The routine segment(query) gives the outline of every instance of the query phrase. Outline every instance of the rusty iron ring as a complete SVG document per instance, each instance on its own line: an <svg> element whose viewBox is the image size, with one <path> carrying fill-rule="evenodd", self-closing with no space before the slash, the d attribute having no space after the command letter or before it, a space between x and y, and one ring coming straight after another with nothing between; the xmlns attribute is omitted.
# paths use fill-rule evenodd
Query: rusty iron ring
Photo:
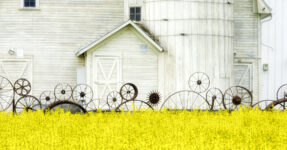
<svg viewBox="0 0 287 150"><path fill-rule="evenodd" d="M224 96L221 90L217 88L213 88L209 89L206 93L206 100L210 106L210 110L213 111L216 104L216 101L219 106L219 108L221 104L225 110L227 108L223 105L224 97ZM220 102L220 103L218 102L219 100Z"/></svg>
<svg viewBox="0 0 287 150"><path fill-rule="evenodd" d="M125 101L118 106L116 107L115 111L119 112L122 110L120 109L123 105L127 106L125 107L128 108L127 105L127 103L134 102L140 102L141 104L142 107L142 105L143 104L147 106L153 110L154 110L152 106L148 103L144 101L140 100L128 100L126 101ZM140 108L138 109L141 109L141 107ZM132 110L127 110L130 111Z"/></svg>
<svg viewBox="0 0 287 150"><path fill-rule="evenodd" d="M84 107L77 103L67 100L63 100L61 101L57 101L49 105L44 111L45 112L47 112L53 109L58 106L65 104L67 104L75 106L79 108L84 112L82 113L87 113L87 111Z"/></svg>
<svg viewBox="0 0 287 150"><path fill-rule="evenodd" d="M72 96L72 88L69 84L65 83L60 83L56 85L54 89L54 93L56 100L70 100L70 99Z"/></svg>
<svg viewBox="0 0 287 150"><path fill-rule="evenodd" d="M15 93L13 85L8 79L2 76L0 76L0 98L1 104L0 111L4 111L8 109L13 103L14 106L15 102L14 97L15 97ZM7 92L11 92L11 93L7 95L4 93L9 93ZM3 102L5 102L6 105L3 106ZM7 96L9 98L8 101L6 100Z"/></svg>
<svg viewBox="0 0 287 150"><path fill-rule="evenodd" d="M127 83L123 85L120 90L120 95L122 98L122 99L127 101L131 100L135 100L138 95L138 90L136 86L137 85L135 85L132 83Z"/></svg>
<svg viewBox="0 0 287 150"><path fill-rule="evenodd" d="M21 78L17 80L16 80L14 84L14 89L15 93L19 95L20 96L24 96L28 95L31 91L31 85L30 83L27 79Z"/></svg>
<svg viewBox="0 0 287 150"><path fill-rule="evenodd" d="M42 105L38 98L34 97L36 96L28 95L26 95L18 99L15 105L15 112L28 111L28 110L35 111L36 111L36 108L34 107L39 107L39 109L42 109Z"/></svg>
<svg viewBox="0 0 287 150"><path fill-rule="evenodd" d="M83 103L86 102L90 102L93 98L94 94L92 89L89 85L85 84L80 84L76 85L73 89L72 94L72 98L74 102L79 101Z"/></svg>
<svg viewBox="0 0 287 150"><path fill-rule="evenodd" d="M225 108L231 110L236 109L240 104L241 106L243 102L245 102L246 105L247 103L249 108L250 107L252 106L253 98L251 91L250 92L247 88L240 86L233 86L229 88L224 92L224 97L223 104ZM246 98L250 98L250 101L249 102L242 101L246 99L245 95L250 96ZM227 96L231 96L230 102L231 100L231 102L227 104L226 101L228 100L227 97ZM235 108L232 108L232 106L229 108L226 106L231 104L235 106ZM239 93L239 89L245 92L242 93ZM236 93L233 93L233 89L236 89ZM231 93L227 93L230 91L231 91Z"/></svg>
<svg viewBox="0 0 287 150"><path fill-rule="evenodd" d="M209 88L210 84L210 80L209 76L205 73L201 72L196 72L192 74L189 78L188 84L190 89L190 90L195 92L200 93L206 92Z"/></svg>

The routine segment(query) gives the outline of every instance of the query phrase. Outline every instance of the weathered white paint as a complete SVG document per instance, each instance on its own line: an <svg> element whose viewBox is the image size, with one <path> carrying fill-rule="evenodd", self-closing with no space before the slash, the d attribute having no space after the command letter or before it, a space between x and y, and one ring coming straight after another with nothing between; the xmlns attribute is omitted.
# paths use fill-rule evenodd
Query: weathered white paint
<svg viewBox="0 0 287 150"><path fill-rule="evenodd" d="M84 45L96 39L124 22L124 4L123 0L41 0L38 9L22 9L22 4L20 0L0 0L0 62L4 56L5 56L21 60L15 56L9 56L8 49L22 47L24 52L24 58L28 57L32 58L33 69L31 72L33 77L32 81L33 90L33 94L37 96L44 90L53 90L56 83L65 82L72 84L74 86L77 82L77 68L84 66L84 57L77 57L74 53L75 50Z"/></svg>
<svg viewBox="0 0 287 150"><path fill-rule="evenodd" d="M261 99L272 99L270 100L276 99L276 93L278 88L283 84L287 84L287 41L286 43L287 35L287 9L286 11L287 5L287 0L265 0L268 5L272 8L272 19L268 18L262 21L262 42L261 44L262 48L260 72L262 74L261 83L262 88L261 93ZM263 64L268 64L269 68L267 72L263 72Z"/></svg>
<svg viewBox="0 0 287 150"><path fill-rule="evenodd" d="M159 86L164 84L158 79L164 74L159 72L161 63L159 58L161 54L157 48L151 43L140 33L132 25L128 25L112 35L108 37L103 41L97 45L93 47L85 53L86 57L87 79L89 84L94 86L95 91L97 92L96 96L102 100L101 105L103 105L106 103L105 98L108 93L113 90L119 91L121 85L130 82L135 84L138 88L139 94L137 99L144 100L146 99L146 96L150 90L159 90ZM147 47L146 51L141 50L143 45Z"/></svg>

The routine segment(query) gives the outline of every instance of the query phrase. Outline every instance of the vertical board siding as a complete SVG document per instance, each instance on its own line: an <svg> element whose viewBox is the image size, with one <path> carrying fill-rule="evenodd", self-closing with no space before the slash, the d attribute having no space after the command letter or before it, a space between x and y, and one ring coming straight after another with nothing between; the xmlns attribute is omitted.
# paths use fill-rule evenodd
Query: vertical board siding
<svg viewBox="0 0 287 150"><path fill-rule="evenodd" d="M38 96L42 90L53 90L54 86L59 82L66 82L75 85L77 80L77 68L84 65L84 57L79 57L75 56L74 51L99 37L122 23L124 19L124 4L123 0L40 0L40 5L39 9L31 10L20 9L20 0L0 0L0 50L1 58L6 57L9 49L13 48L22 47L24 50L24 55L33 57L33 85L34 94Z"/></svg>
<svg viewBox="0 0 287 150"><path fill-rule="evenodd" d="M270 69L266 72L264 72L262 66L260 67L260 71L262 75L262 79L261 82L262 86L261 95L262 99L272 99L270 100L276 99L276 93L279 87L283 84L287 84L287 45L286 41L287 37L287 19L286 21L287 15L287 0L278 0L274 1L270 0L265 0L268 5L272 8L272 20L268 19L262 22L262 64L268 64Z"/></svg>

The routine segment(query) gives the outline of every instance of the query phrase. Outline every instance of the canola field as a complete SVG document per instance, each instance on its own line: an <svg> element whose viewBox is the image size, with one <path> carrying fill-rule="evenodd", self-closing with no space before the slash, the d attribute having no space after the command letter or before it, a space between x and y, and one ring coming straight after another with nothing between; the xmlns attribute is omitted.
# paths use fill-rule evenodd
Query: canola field
<svg viewBox="0 0 287 150"><path fill-rule="evenodd" d="M242 109L230 113L227 111L211 112L187 111L154 111L148 110L144 111L120 113L113 112L105 113L98 112L83 115L60 112L45 114L41 111L25 113L16 116L6 112L0 112L0 149L85 149L123 149L127 150L134 149L214 149L287 149L287 111L262 111L253 109Z"/></svg>

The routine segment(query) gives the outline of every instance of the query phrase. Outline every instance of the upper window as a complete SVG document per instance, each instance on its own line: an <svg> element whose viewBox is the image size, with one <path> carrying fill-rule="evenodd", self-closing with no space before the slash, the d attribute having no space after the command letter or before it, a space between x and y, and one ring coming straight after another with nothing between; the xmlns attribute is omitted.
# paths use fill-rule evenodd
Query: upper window
<svg viewBox="0 0 287 150"><path fill-rule="evenodd" d="M141 7L130 7L130 20L139 21L141 21Z"/></svg>
<svg viewBox="0 0 287 150"><path fill-rule="evenodd" d="M36 7L36 0L24 0L24 7Z"/></svg>

